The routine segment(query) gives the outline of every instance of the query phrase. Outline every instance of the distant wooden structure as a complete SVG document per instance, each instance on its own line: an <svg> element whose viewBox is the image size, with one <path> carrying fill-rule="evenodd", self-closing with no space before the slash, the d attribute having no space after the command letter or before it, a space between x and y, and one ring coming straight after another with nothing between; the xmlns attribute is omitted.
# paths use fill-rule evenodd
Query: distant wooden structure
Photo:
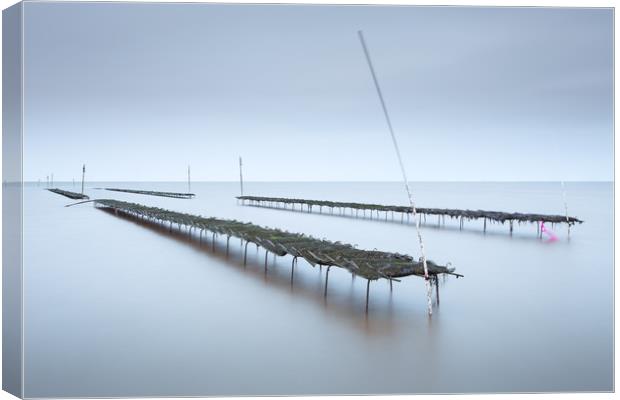
<svg viewBox="0 0 620 400"><path fill-rule="evenodd" d="M104 190L129 193L145 195L176 198L188 199L193 198L196 194L190 193L163 192L155 191L133 190L129 189L110 188L103 188Z"/></svg>
<svg viewBox="0 0 620 400"><path fill-rule="evenodd" d="M360 212L364 213L360 216L365 218L368 211L370 219L376 213L377 220L381 218L380 213L385 213L383 218L387 221L390 214L393 221L395 213L400 215L400 219L403 223L406 216L407 222L413 210L409 207L373 204L301 199L254 196L237 196L243 205L248 204L254 206L288 209L289 204L294 211L296 204L301 212L305 206L307 212L312 212L313 208L318 208L321 214L324 207L330 209L329 214L333 214L334 209L338 209L341 214L345 214L346 210L350 210L350 216L359 217ZM512 213L496 211L428 208L417 207L417 213L425 222L427 216L438 216L438 223L445 222L446 216L452 219L458 219L461 230L466 220L483 219L485 233L488 221L504 224L508 222L512 234L514 222L523 223L566 223L570 225L584 222L576 218L567 216L524 213Z"/></svg>
<svg viewBox="0 0 620 400"><path fill-rule="evenodd" d="M86 195L82 194L63 190L59 189L45 189L47 190L54 193L70 198L76 200L84 199L88 199L90 198Z"/></svg>

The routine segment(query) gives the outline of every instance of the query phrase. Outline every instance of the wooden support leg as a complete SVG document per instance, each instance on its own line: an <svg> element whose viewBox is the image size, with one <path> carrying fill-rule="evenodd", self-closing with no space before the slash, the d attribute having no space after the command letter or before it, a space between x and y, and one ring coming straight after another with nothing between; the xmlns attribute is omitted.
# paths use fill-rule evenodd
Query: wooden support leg
<svg viewBox="0 0 620 400"><path fill-rule="evenodd" d="M228 257L229 253L229 246L230 236L227 237L226 250L226 257Z"/></svg>
<svg viewBox="0 0 620 400"><path fill-rule="evenodd" d="M212 235L212 251L215 251L215 235L216 237L215 231Z"/></svg>
<svg viewBox="0 0 620 400"><path fill-rule="evenodd" d="M269 253L267 249L265 252L265 254L264 269L265 273L267 272L268 256Z"/></svg>
<svg viewBox="0 0 620 400"><path fill-rule="evenodd" d="M367 280L366 298L366 305L365 309L367 315L368 312L369 304L369 295L370 279Z"/></svg>
<svg viewBox="0 0 620 400"><path fill-rule="evenodd" d="M435 279L436 293L436 302L438 306L440 301L439 294L439 284L438 277L436 274L434 281Z"/></svg>
<svg viewBox="0 0 620 400"><path fill-rule="evenodd" d="M297 259L297 257L295 256L292 261L291 268L291 285L293 285L294 275L295 266Z"/></svg>
<svg viewBox="0 0 620 400"><path fill-rule="evenodd" d="M247 260L247 247L249 243L250 242L246 242L245 246L244 255L243 265L246 266Z"/></svg>
<svg viewBox="0 0 620 400"><path fill-rule="evenodd" d="M324 297L328 296L327 295L327 293L328 281L329 273L331 266L328 266L326 273L325 284L324 293Z"/></svg>
<svg viewBox="0 0 620 400"><path fill-rule="evenodd" d="M431 291L432 289L430 283L430 278L426 277L428 278L425 278L425 282L427 291L427 301L428 313L430 317L432 314L432 306Z"/></svg>

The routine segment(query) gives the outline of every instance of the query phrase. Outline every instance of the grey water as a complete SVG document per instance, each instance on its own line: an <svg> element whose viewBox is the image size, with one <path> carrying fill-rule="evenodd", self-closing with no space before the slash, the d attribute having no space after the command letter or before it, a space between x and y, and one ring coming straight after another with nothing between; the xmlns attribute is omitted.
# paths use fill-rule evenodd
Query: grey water
<svg viewBox="0 0 620 400"><path fill-rule="evenodd" d="M441 226L431 217L421 226L428 258L442 265L450 262L463 277L440 279L440 302L428 318L423 278L407 277L390 289L387 281L371 281L369 314L364 313L366 281L338 268L331 268L327 297L323 296L325 272L300 260L291 287L291 256L269 258L268 272L264 273L264 252L250 245L245 269L239 240L231 239L230 257L225 256L226 239L218 238L213 252L210 235L202 246L188 237L97 209L90 203L64 208L74 201L44 190L44 184L24 185L24 380L26 397L174 396L518 392L613 391L613 184L589 182L565 184L569 214L586 221L572 228L569 239L565 226L553 226L558 241L537 238L536 225L516 225L512 237L507 225L490 225L484 235L481 221L466 221L463 231L456 220ZM187 183L89 182L86 192L91 198L111 198L209 216L235 219L356 245L360 248L400 252L419 257L414 225L394 220L368 220L237 205L238 183L192 183L193 200L177 199L96 190L101 187L187 192ZM564 214L561 184L551 183L412 183L417 206ZM403 187L398 183L247 183L244 194L407 205ZM57 183L60 189L79 191L79 184Z"/></svg>

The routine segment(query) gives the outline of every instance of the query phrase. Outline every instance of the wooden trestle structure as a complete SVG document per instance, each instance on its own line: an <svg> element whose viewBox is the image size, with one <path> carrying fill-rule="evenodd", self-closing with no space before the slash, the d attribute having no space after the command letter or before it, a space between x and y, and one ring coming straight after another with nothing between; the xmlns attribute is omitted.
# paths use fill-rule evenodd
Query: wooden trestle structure
<svg viewBox="0 0 620 400"><path fill-rule="evenodd" d="M136 194L156 196L164 197L179 198L188 199L192 198L196 195L192 193L161 192L157 191L131 190L133 189L106 188L103 188L104 190L129 193Z"/></svg>
<svg viewBox="0 0 620 400"><path fill-rule="evenodd" d="M55 189L47 189L48 191L70 198L76 200L84 199L88 199L90 198L86 195L79 193L68 191L63 190L54 188Z"/></svg>
<svg viewBox="0 0 620 400"><path fill-rule="evenodd" d="M381 219L380 213L385 213L383 219L387 220L390 213L393 221L395 213L399 214L401 223L406 219L408 223L412 211L411 207L349 202L341 202L288 198L253 196L238 196L237 198L244 205L274 208L281 208L295 210L296 204L301 212L305 206L307 212L311 212L318 207L319 213L323 213L323 208L329 209L329 215L334 214L334 209L338 210L340 215L346 215L345 211L350 210L349 216L359 217L362 211L361 217L366 217L367 211L370 218L376 213L377 219ZM566 223L569 227L582 221L576 218L567 216L524 213L512 213L496 211L428 208L416 207L418 216L426 223L426 216L437 216L439 223L445 223L445 217L459 220L459 226L462 230L465 220L484 219L484 225L483 229L486 233L487 222L508 223L512 234L515 222L520 223L536 223L538 227L540 222L551 223ZM539 228L538 234L543 235Z"/></svg>
<svg viewBox="0 0 620 400"><path fill-rule="evenodd" d="M172 232L175 225L180 232L183 227L191 238L197 236L201 244L206 231L212 233L212 248L215 249L215 241L218 234L226 238L226 255L229 255L229 242L232 237L240 238L244 244L243 264L247 263L247 246L252 243L265 249L265 274L267 270L267 260L269 253L279 256L289 255L293 257L291 265L291 284L293 283L294 271L298 258L304 259L312 266L326 266L325 295L326 295L330 267L339 267L347 270L354 275L367 279L366 302L366 310L368 310L368 297L371 280L388 279L392 289L392 281L399 281L399 278L413 275L424 278L424 270L422 262L415 262L411 256L396 253L362 250L347 244L318 239L303 234L268 228L233 220L210 218L115 200L92 200L96 207L133 217L166 227ZM454 268L439 265L431 261L427 261L429 277L435 284L438 302L438 275L444 274L459 277L464 276L454 272Z"/></svg>

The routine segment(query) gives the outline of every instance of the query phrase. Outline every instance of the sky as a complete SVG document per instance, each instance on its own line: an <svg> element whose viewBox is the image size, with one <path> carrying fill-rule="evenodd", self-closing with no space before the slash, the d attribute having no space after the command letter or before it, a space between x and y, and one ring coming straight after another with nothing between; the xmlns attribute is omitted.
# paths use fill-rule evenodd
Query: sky
<svg viewBox="0 0 620 400"><path fill-rule="evenodd" d="M190 164L194 181L237 181L239 156L243 157L245 179L249 181L396 181L402 178L387 127L356 31L363 30L400 146L407 173L411 181L530 181L613 180L613 10L607 9L374 6L233 5L136 3L68 3L28 2L24 10L24 180L35 181L53 173L55 181L79 180L83 162L90 181L184 181Z"/></svg>

